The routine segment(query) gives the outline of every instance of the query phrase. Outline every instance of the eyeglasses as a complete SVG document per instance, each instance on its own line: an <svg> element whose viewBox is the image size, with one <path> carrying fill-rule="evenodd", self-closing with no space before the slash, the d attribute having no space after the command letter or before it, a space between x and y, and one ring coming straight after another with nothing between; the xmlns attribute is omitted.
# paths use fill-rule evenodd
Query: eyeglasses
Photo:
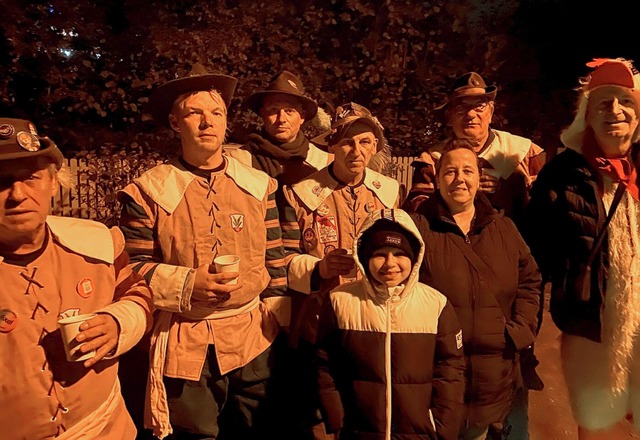
<svg viewBox="0 0 640 440"><path fill-rule="evenodd" d="M485 111L489 106L490 101L484 101L480 102L470 102L464 103L466 102L459 103L453 106L452 109L453 112L460 115L466 114L472 110L477 113L481 113Z"/></svg>

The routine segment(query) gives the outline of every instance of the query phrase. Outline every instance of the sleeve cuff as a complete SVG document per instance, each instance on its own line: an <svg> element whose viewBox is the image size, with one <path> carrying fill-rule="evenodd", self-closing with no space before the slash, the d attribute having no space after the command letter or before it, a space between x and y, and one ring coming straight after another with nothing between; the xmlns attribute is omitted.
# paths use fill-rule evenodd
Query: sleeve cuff
<svg viewBox="0 0 640 440"><path fill-rule="evenodd" d="M147 327L147 317L144 309L133 301L122 300L111 304L97 311L97 313L108 314L114 318L119 326L119 335L115 353L105 357L108 359L115 358L128 351L136 345L144 334Z"/></svg>
<svg viewBox="0 0 640 440"><path fill-rule="evenodd" d="M321 261L319 258L305 254L301 254L294 256L288 267L288 276L289 288L302 293L309 294L312 292L312 287L311 282L312 278L312 274L318 262Z"/></svg>
<svg viewBox="0 0 640 440"><path fill-rule="evenodd" d="M195 280L195 270L191 268L164 264L159 264L156 268L149 284L153 292L154 304L156 308L172 312L180 312L190 309L190 301L193 284Z"/></svg>

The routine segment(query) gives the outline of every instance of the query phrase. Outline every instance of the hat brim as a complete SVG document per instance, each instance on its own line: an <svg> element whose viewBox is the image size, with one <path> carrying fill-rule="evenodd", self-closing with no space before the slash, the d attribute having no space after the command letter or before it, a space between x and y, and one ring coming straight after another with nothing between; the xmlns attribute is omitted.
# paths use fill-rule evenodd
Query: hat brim
<svg viewBox="0 0 640 440"><path fill-rule="evenodd" d="M0 156L0 161L20 159L27 159L41 157L47 157L51 158L58 169L61 168L64 158L57 146L49 137L38 137L38 140L41 142L42 146L38 151L29 151L27 150L4 154Z"/></svg>
<svg viewBox="0 0 640 440"><path fill-rule="evenodd" d="M306 121L311 120L317 114L318 106L315 101L305 96L285 91L277 90L266 90L254 93L245 99L243 106L250 109L255 113L259 115L260 109L265 98L270 95L274 95L278 94L282 95L286 95L295 99L301 103L304 115L303 116Z"/></svg>
<svg viewBox="0 0 640 440"><path fill-rule="evenodd" d="M331 143L329 139L337 130L341 130L346 133L347 129L355 123L360 121L365 123L372 128L372 132L378 140L377 148L376 152L380 152L384 149L386 140L381 129L374 121L367 117L358 117L353 119L335 124L333 125L331 129L312 139L311 142L318 146L323 148L326 151ZM341 138L333 142L334 145L342 139Z"/></svg>
<svg viewBox="0 0 640 440"><path fill-rule="evenodd" d="M175 101L180 95L191 92L215 90L220 94L226 105L228 107L233 96L238 80L230 76L221 74L207 74L203 75L191 76L169 81L154 90L149 101L149 110L154 120L159 123L167 127L170 125L168 117Z"/></svg>
<svg viewBox="0 0 640 440"><path fill-rule="evenodd" d="M494 84L486 87L484 93L468 93L471 89L462 90L462 91L451 94L446 101L442 104L434 108L434 110L443 110L452 102L459 99L471 97L485 97L491 100L495 100L497 93L498 88Z"/></svg>

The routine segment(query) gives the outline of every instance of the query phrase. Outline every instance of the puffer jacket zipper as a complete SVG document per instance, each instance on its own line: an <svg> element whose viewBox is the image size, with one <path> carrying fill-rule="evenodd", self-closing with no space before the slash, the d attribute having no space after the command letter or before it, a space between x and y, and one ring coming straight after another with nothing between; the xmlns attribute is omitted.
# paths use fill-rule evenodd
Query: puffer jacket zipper
<svg viewBox="0 0 640 440"><path fill-rule="evenodd" d="M391 310L392 298L389 296L386 300L385 306L386 312L385 348L385 364L386 386L386 428L385 439L390 440L391 438L392 404L391 364Z"/></svg>

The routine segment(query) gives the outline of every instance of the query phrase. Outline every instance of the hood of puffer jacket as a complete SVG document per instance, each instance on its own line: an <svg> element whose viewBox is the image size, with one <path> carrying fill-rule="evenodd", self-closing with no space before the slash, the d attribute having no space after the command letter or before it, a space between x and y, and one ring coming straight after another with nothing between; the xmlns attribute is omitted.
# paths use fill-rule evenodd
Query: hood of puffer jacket
<svg viewBox="0 0 640 440"><path fill-rule="evenodd" d="M359 231L357 239L354 242L352 253L353 257L358 268L362 274L367 287L367 292L374 297L386 292L387 295L391 295L387 289L374 287L365 270L364 264L369 263L360 261L359 252L361 245L361 238L366 231L373 227L376 223L384 220L393 222L400 226L407 236L412 238L419 249L415 254L412 269L406 281L403 283L405 287L399 295L404 296L406 292L411 292L418 281L419 270L424 256L425 248L420 232L408 213L401 209L383 209L371 212L365 220Z"/></svg>

